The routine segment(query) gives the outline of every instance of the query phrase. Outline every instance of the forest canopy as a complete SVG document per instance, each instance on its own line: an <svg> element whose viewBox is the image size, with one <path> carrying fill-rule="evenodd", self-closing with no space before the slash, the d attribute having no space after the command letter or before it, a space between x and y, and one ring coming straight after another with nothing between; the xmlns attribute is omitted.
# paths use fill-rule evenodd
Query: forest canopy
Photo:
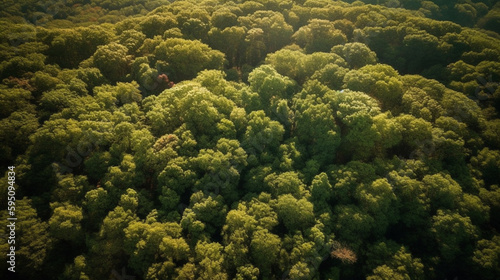
<svg viewBox="0 0 500 280"><path fill-rule="evenodd" d="M391 0L338 1L330 0L265 0L243 1L199 0L84 0L46 1L22 0L0 2L0 169L4 174L0 186L1 279L126 279L267 279L500 279L500 2L486 0L435 1ZM8 207L15 205L15 244L8 243ZM15 246L16 273L8 271L10 246Z"/></svg>

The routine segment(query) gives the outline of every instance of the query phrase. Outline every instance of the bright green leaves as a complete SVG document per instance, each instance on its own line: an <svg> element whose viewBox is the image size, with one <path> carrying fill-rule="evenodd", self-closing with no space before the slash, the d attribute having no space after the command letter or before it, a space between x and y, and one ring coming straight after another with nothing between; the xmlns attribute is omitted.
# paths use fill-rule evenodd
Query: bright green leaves
<svg viewBox="0 0 500 280"><path fill-rule="evenodd" d="M262 48L262 54L276 51L288 44L293 33L293 28L285 21L285 17L280 13L269 10L267 11L261 9L248 16L243 16L238 19L239 23L248 29L246 40L247 44L247 51L248 61L254 62L259 62L263 57L255 56L250 53L256 49ZM262 38L259 40L255 40L256 35ZM259 45L255 45L258 41Z"/></svg>
<svg viewBox="0 0 500 280"><path fill-rule="evenodd" d="M355 159L360 159L369 157L377 139L378 138L376 128L373 124L373 117L381 112L375 100L364 93L348 91L342 91L340 92L332 92L326 95L325 98L335 112L335 116L343 130L341 130L341 146L340 150L351 155Z"/></svg>
<svg viewBox="0 0 500 280"><path fill-rule="evenodd" d="M405 247L401 247L399 251L394 255L387 265L383 265L379 266L373 270L373 275L366 278L369 280L398 279L398 280L411 279L424 279L424 266L419 258L413 258L411 254L407 250Z"/></svg>
<svg viewBox="0 0 500 280"><path fill-rule="evenodd" d="M334 24L328 20L314 19L309 22L309 24L302 27L293 35L293 38L297 44L305 49L307 53L320 52L327 52L334 46L344 44L347 42L347 38L340 30L336 30Z"/></svg>
<svg viewBox="0 0 500 280"><path fill-rule="evenodd" d="M218 243L198 242L195 248L196 255L195 259L198 265L197 274L198 275L197 279L206 280L225 280L229 278L223 269L224 258L223 251L223 247Z"/></svg>
<svg viewBox="0 0 500 280"><path fill-rule="evenodd" d="M353 70L347 73L344 79L345 87L352 90L365 92L382 103L381 107L385 110L394 110L401 102L401 97L403 93L403 84L400 80L397 71L388 65L379 64L377 65L367 65L357 70Z"/></svg>
<svg viewBox="0 0 500 280"><path fill-rule="evenodd" d="M272 265L277 261L278 256L281 246L281 242L280 238L276 235L270 232L266 229L261 229L254 232L250 246L250 253L256 265L259 269L263 275L269 275L272 269Z"/></svg>
<svg viewBox="0 0 500 280"><path fill-rule="evenodd" d="M290 232L294 232L296 230L304 229L310 227L314 222L313 204L305 198L297 199L289 194L284 194L286 195L279 196L277 200L276 209L278 216L280 220Z"/></svg>
<svg viewBox="0 0 500 280"><path fill-rule="evenodd" d="M193 168L200 171L201 179L195 183L195 187L200 189L205 192L222 193L227 200L236 199L236 187L238 184L241 170L245 167L247 163L246 160L247 156L245 151L240 146L237 140L230 140L222 138L217 143L216 147L213 149L201 149L197 157L192 159Z"/></svg>
<svg viewBox="0 0 500 280"><path fill-rule="evenodd" d="M224 54L219 51L213 50L207 45L198 41L194 41L177 38L168 39L159 44L154 51L154 55L158 65L165 65L160 70L164 72L175 81L180 81L194 78L199 71L206 69L221 69L225 62Z"/></svg>
<svg viewBox="0 0 500 280"><path fill-rule="evenodd" d="M225 205L223 197L219 195L215 197L205 195L200 191L195 193L191 197L190 207L184 210L183 216L180 222L183 228L187 230L192 236L193 242L200 240L207 240L210 236L215 234L222 228L227 209Z"/></svg>
<svg viewBox="0 0 500 280"><path fill-rule="evenodd" d="M374 234L383 235L390 224L395 224L399 219L399 214L397 208L396 196L393 191L392 187L386 179L377 179L368 185L362 184L356 190L356 195L361 209L366 211L376 219L376 226L373 230Z"/></svg>
<svg viewBox="0 0 500 280"><path fill-rule="evenodd" d="M3 118L7 117L14 112L19 111L24 111L32 113L34 109L34 107L30 102L33 98L31 93L29 91L18 88L10 89L4 88L0 88L0 117Z"/></svg>
<svg viewBox="0 0 500 280"><path fill-rule="evenodd" d="M253 70L249 75L248 80L250 84L250 87L253 91L258 92L263 106L267 107L274 100L282 98L288 98L293 93L294 85L293 81L286 77L284 77L277 73L271 66L264 65Z"/></svg>
<svg viewBox="0 0 500 280"><path fill-rule="evenodd" d="M260 155L261 161L266 159L265 156L268 156L270 152L276 151L279 147L279 145L283 138L284 132L284 128L279 122L271 120L263 111L254 111L249 114L248 119L248 123L243 142L242 143L242 147L251 155L249 158L249 163L252 164L252 155L256 157Z"/></svg>
<svg viewBox="0 0 500 280"><path fill-rule="evenodd" d="M449 175L436 174L434 175L428 175L424 177L422 181L425 185L427 189L427 195L431 201L432 208L435 212L436 209L457 209L458 203L462 197L462 189L459 184L452 179Z"/></svg>
<svg viewBox="0 0 500 280"><path fill-rule="evenodd" d="M99 46L97 50L92 57L94 65L99 69L106 78L113 82L118 81L123 81L125 77L130 71L130 59L127 55L128 51L127 47L117 43L112 43L103 46Z"/></svg>
<svg viewBox="0 0 500 280"><path fill-rule="evenodd" d="M361 43L356 42L354 43L347 43L343 45L334 46L331 51L341 56L347 63L350 68L357 69L369 64L374 64L377 62L377 58L376 53L369 49L366 45Z"/></svg>
<svg viewBox="0 0 500 280"><path fill-rule="evenodd" d="M276 197L283 194L290 194L297 198L301 197L304 191L304 185L298 176L297 172L284 172L286 173L279 174L273 173L265 177L264 182L268 185L270 189L272 194Z"/></svg>
<svg viewBox="0 0 500 280"><path fill-rule="evenodd" d="M317 52L310 54L305 54L298 50L282 49L267 56L266 62L273 66L276 70L279 73L297 81L299 84L303 84L305 81L313 76L325 78L321 81L328 85L329 83L328 79L334 79L331 84L341 84L343 77L339 77L340 73L335 76L324 76L332 72L329 68L336 66L335 70L343 69L346 65L346 62L338 55L333 53ZM328 66L325 70L324 68Z"/></svg>
<svg viewBox="0 0 500 280"><path fill-rule="evenodd" d="M82 241L83 234L81 226L81 222L83 218L82 210L81 208L68 203L60 204L56 203L51 205L53 212L52 216L48 222L49 228L51 235L60 240L70 241L74 244L80 244Z"/></svg>
<svg viewBox="0 0 500 280"><path fill-rule="evenodd" d="M402 97L403 111L416 117L421 118L425 120L430 121L434 120L440 116L443 112L442 108L438 101L429 96L429 94L424 90L419 88L411 87L405 91Z"/></svg>
<svg viewBox="0 0 500 280"><path fill-rule="evenodd" d="M201 145L206 146L211 138L216 137L217 131L213 129L223 118L229 119L229 116L234 107L234 103L228 99L222 96L217 96L198 84L193 82L189 82L182 85L178 85L170 90L165 91L155 99L145 99L145 102L156 101L151 106L146 115L150 122L153 132L158 135L162 135L174 132L177 128L182 127L189 130L197 137L205 135L210 138L203 138Z"/></svg>
<svg viewBox="0 0 500 280"><path fill-rule="evenodd" d="M145 222L139 221L133 221L123 230L125 235L124 244L124 249L130 257L129 262L130 267L139 275L152 274L157 265L152 264L156 262L182 262L186 260L190 252L189 246L181 236L181 227L175 223L161 223L154 221L146 221ZM169 272L173 272L173 267Z"/></svg>
<svg viewBox="0 0 500 280"><path fill-rule="evenodd" d="M108 192L102 188L97 188L90 191L86 193L85 198L83 202L83 208L85 211L86 217L91 228L96 228L102 221L106 214L112 207L110 207L110 201L108 196Z"/></svg>
<svg viewBox="0 0 500 280"><path fill-rule="evenodd" d="M133 158L131 154L125 154L120 164L116 166L111 166L108 170L108 172L103 179L103 185L108 189L115 192L120 189L134 188L142 184L144 179L140 171L138 172L136 169L136 165Z"/></svg>
<svg viewBox="0 0 500 280"><path fill-rule="evenodd" d="M103 109L111 110L123 105L133 103L140 103L142 97L138 88L138 84L134 82L130 83L122 83L118 82L116 86L111 86L109 85L96 87L94 90L95 98L96 100Z"/></svg>
<svg viewBox="0 0 500 280"><path fill-rule="evenodd" d="M161 13L163 14L158 14L143 18L138 24L139 29L145 34L147 38L152 38L156 35L163 35L164 32L169 29L177 26L178 23L174 16L170 13Z"/></svg>
<svg viewBox="0 0 500 280"><path fill-rule="evenodd" d="M19 229L19 263L27 265L20 278L41 278L108 279L112 270L124 267L139 279L330 279L418 279L447 277L466 270L468 278L498 279L498 236L500 211L498 92L498 39L480 30L464 28L455 23L427 19L452 10L466 21L488 12L482 3L462 3L446 8L439 2L402 0L398 9L380 6L397 6L399 1L378 1L380 5L323 0L293 1L185 1L137 3L133 0L109 2L96 0L44 17L45 27L6 23L22 21L22 13L0 20L8 29L0 32L0 77L5 78L0 89L0 161L16 163L20 194L34 200L17 200ZM1 12L8 15L20 7L32 14L24 2ZM87 19L94 17L105 24L89 25ZM485 18L477 27L491 25ZM35 15L47 7L35 6ZM74 20L88 27L75 27Z"/></svg>
<svg viewBox="0 0 500 280"><path fill-rule="evenodd" d="M25 111L19 111L11 114L7 117L0 120L0 161L7 162L12 162L17 155L25 151L28 147L30 142L29 137L34 133L35 133L39 125L37 117L32 113Z"/></svg>
<svg viewBox="0 0 500 280"><path fill-rule="evenodd" d="M311 99L297 100L295 119L296 127L294 132L297 136L298 140L306 147L311 157L319 162L319 164L327 164L332 162L335 156L341 140L340 137L340 132L334 120L334 116L330 107L326 104L317 104ZM311 96L315 92L310 92Z"/></svg>

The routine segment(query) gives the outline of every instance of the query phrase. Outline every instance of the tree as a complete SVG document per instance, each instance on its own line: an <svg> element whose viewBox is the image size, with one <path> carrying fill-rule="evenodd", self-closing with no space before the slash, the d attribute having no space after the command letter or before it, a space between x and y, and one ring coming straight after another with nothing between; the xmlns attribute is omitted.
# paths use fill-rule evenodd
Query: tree
<svg viewBox="0 0 500 280"><path fill-rule="evenodd" d="M376 225L373 229L373 233L380 236L384 235L388 225L397 223L399 219L399 214L397 210L396 197L389 182L385 179L378 179L369 184L360 184L356 190L356 196L359 202L360 208L368 213L377 221Z"/></svg>
<svg viewBox="0 0 500 280"><path fill-rule="evenodd" d="M142 19L138 24L139 28L140 28L141 32L145 34L147 38L152 38L156 35L162 35L167 30L174 27L177 27L178 23L176 19L173 14L169 13L164 13L160 14L156 14L147 16Z"/></svg>
<svg viewBox="0 0 500 280"><path fill-rule="evenodd" d="M109 274L109 269L121 264L124 265L124 244L125 234L124 229L128 227L130 223L138 219L134 212L130 210L126 210L121 206L117 206L104 218L97 236L93 239L89 241L89 251L91 256L88 263L89 269L89 276L94 277L99 276L104 277Z"/></svg>
<svg viewBox="0 0 500 280"><path fill-rule="evenodd" d="M33 133L35 133L39 125L36 115L25 111L19 111L11 114L7 117L0 120L0 151L2 151L0 158L0 162L13 162L18 155L25 152L30 143L29 138Z"/></svg>
<svg viewBox="0 0 500 280"><path fill-rule="evenodd" d="M223 247L219 243L213 242L214 243L203 242L199 241L195 248L196 255L195 259L197 262L199 268L197 272L197 279L210 280L208 279L223 280L228 279L227 273L224 270L222 265L224 262Z"/></svg>
<svg viewBox="0 0 500 280"><path fill-rule="evenodd" d="M256 266L257 266L262 274L267 276L271 274L272 269L273 265L277 262L278 255L281 247L281 242L280 238L276 235L270 232L266 229L262 229L254 232L250 246L250 253Z"/></svg>
<svg viewBox="0 0 500 280"><path fill-rule="evenodd" d="M386 264L379 266L373 270L373 275L366 278L369 280L396 279L424 279L424 266L419 258L413 258L411 254L407 250L405 247L401 247L399 251L394 255L387 265Z"/></svg>
<svg viewBox="0 0 500 280"><path fill-rule="evenodd" d="M379 65L366 65L357 70L353 70L347 73L344 79L344 86L349 89L366 93L373 97L382 103L381 107L385 110L395 110L401 103L401 99L403 92L402 86L403 85L399 78L397 71L388 65L377 64Z"/></svg>
<svg viewBox="0 0 500 280"><path fill-rule="evenodd" d="M191 234L193 243L199 240L203 240L204 237L209 237L219 232L223 225L226 212L227 212L226 207L224 204L223 197L220 195L213 197L202 193L204 192L198 191L191 196L190 207L186 208L183 213L183 216L180 223L183 228Z"/></svg>
<svg viewBox="0 0 500 280"><path fill-rule="evenodd" d="M76 68L81 61L90 57L94 53L96 52L98 46L108 44L114 36L110 29L103 28L102 26L94 26L90 27L83 27L72 29L55 29L51 30L46 39L49 41L49 48L47 52L49 55L49 61L54 62L64 68Z"/></svg>
<svg viewBox="0 0 500 280"><path fill-rule="evenodd" d="M267 48L264 35L264 31L260 28L250 28L247 32L245 39L245 62L253 66L257 65L265 56Z"/></svg>
<svg viewBox="0 0 500 280"><path fill-rule="evenodd" d="M338 205L335 207L333 212L336 217L334 226L335 228L334 232L337 234L340 240L344 240L350 243L355 251L366 239L371 233L376 224L375 219L357 206L351 204L349 205Z"/></svg>
<svg viewBox="0 0 500 280"><path fill-rule="evenodd" d="M491 240L485 239L480 240L477 242L476 249L472 258L473 262L477 265L476 271L477 275L481 275L485 279L494 279L500 275L500 237L496 234Z"/></svg>
<svg viewBox="0 0 500 280"><path fill-rule="evenodd" d="M314 206L315 213L327 212L331 211L330 208L329 202L332 196L332 192L333 188L329 181L329 179L326 173L322 172L314 177L311 186L311 200Z"/></svg>
<svg viewBox="0 0 500 280"><path fill-rule="evenodd" d="M270 189L272 194L276 197L285 194L292 194L295 198L299 199L302 195L305 189L305 186L299 178L297 172L284 172L286 173L279 174L273 173L265 177L264 183L268 185Z"/></svg>
<svg viewBox="0 0 500 280"><path fill-rule="evenodd" d="M213 50L207 45L198 41L187 40L178 38L170 38L160 43L155 49L153 53L156 61L157 66L164 65L158 69L168 74L167 75L175 82L194 78L199 71L206 69L221 69L226 61L222 52L215 50Z"/></svg>
<svg viewBox="0 0 500 280"><path fill-rule="evenodd" d="M14 246L13 244L2 243L1 247L6 252L10 252L7 247L15 246L16 263L23 263L23 267L28 268L19 270L16 267L16 272L23 277L31 278L41 274L44 268L45 262L49 255L52 248L53 241L50 237L47 222L42 221L37 215L36 211L32 206L32 199L21 199L16 201L16 217L19 220L15 222L16 229L15 230L16 237ZM7 220L6 211L2 215L2 228L1 232L10 235L6 226ZM6 262L7 256L3 253L2 261Z"/></svg>
<svg viewBox="0 0 500 280"><path fill-rule="evenodd" d="M234 26L237 25L237 20L238 16L232 12L229 8L221 8L212 13L211 20L210 18L211 25L222 30L228 27Z"/></svg>
<svg viewBox="0 0 500 280"><path fill-rule="evenodd" d="M388 181L392 184L399 203L400 217L401 221L409 228L417 228L426 225L430 209L430 200L426 193L426 189L422 182L404 175L400 175L395 170L389 173Z"/></svg>
<svg viewBox="0 0 500 280"><path fill-rule="evenodd" d="M432 175L426 175L422 180L427 189L427 195L430 200L431 204L431 208L433 212L439 209L448 209L452 210L457 208L459 202L462 198L462 190L461 186L448 175L438 174Z"/></svg>
<svg viewBox="0 0 500 280"><path fill-rule="evenodd" d="M291 194L285 194L278 197L276 207L276 211L280 220L288 230L288 231L292 232L296 230L303 230L309 227L314 223L314 219L313 204L305 198L298 199L294 198Z"/></svg>
<svg viewBox="0 0 500 280"><path fill-rule="evenodd" d="M333 189L332 197L340 204L348 204L353 203L354 194L357 187L363 184L368 184L377 178L375 174L375 170L373 166L359 161L351 161L343 166L332 166L329 175L334 184L332 185Z"/></svg>
<svg viewBox="0 0 500 280"><path fill-rule="evenodd" d="M0 118L5 118L17 111L24 111L28 113L34 113L34 106L30 103L33 98L32 94L28 91L20 88L16 88L10 89L1 87L0 90Z"/></svg>
<svg viewBox="0 0 500 280"><path fill-rule="evenodd" d="M249 74L248 81L252 90L259 93L260 98L262 104L270 104L274 98L274 100L281 98L286 98L290 96L293 92L295 86L292 80L277 73L275 69L268 65L264 65L255 69Z"/></svg>
<svg viewBox="0 0 500 280"><path fill-rule="evenodd" d="M376 130L376 126L373 125L373 117L381 112L375 100L364 93L349 91L343 91L341 92L330 92L324 96L325 101L329 103L334 112L336 113L335 118L341 128L340 133L342 136L339 150L348 155L352 156L354 160L372 157L374 147L378 137Z"/></svg>
<svg viewBox="0 0 500 280"><path fill-rule="evenodd" d="M433 121L440 117L443 112L443 109L439 102L428 95L428 94L425 90L415 87L410 87L404 92L402 97L403 111L408 114L410 114L418 118L421 118L427 121Z"/></svg>
<svg viewBox="0 0 500 280"><path fill-rule="evenodd" d="M0 77L3 78L10 77L8 76L20 77L24 74L30 72L34 72L42 70L45 64L46 56L40 53L29 53L26 57L16 56L12 58L7 61L2 61L0 64Z"/></svg>
<svg viewBox="0 0 500 280"><path fill-rule="evenodd" d="M262 161L267 152L275 153L278 148L283 136L284 132L283 126L278 121L273 121L268 117L267 117L263 111L255 111L250 113L248 119L249 119L247 128L242 142L242 146L247 153L256 157L260 156ZM251 160L249 157L249 164Z"/></svg>
<svg viewBox="0 0 500 280"><path fill-rule="evenodd" d="M125 251L130 255L129 264L134 271L140 275L147 275L152 278L152 274L158 277L166 272L172 274L175 266L179 263L186 261L190 252L189 246L181 236L182 229L178 223L161 223L157 221L157 215L156 211L152 211L144 221L132 221L124 231L125 235L124 244Z"/></svg>
<svg viewBox="0 0 500 280"><path fill-rule="evenodd" d="M67 203L54 203L50 205L53 210L53 214L48 222L49 228L51 235L60 240L63 240L71 242L74 244L79 244L82 240L83 234L81 226L81 222L83 218L82 210L80 207Z"/></svg>
<svg viewBox="0 0 500 280"><path fill-rule="evenodd" d="M83 208L85 215L85 220L88 224L90 228L94 229L98 229L98 225L102 222L108 211L112 209L109 205L109 200L108 193L105 189L101 188L96 188L98 189L93 189L87 192L85 196L85 200L83 202Z"/></svg>
<svg viewBox="0 0 500 280"><path fill-rule="evenodd" d="M383 156L386 150L398 145L402 140L402 126L393 118L391 112L386 112L378 115L373 118L373 124L372 126L377 132L378 137L377 142L378 151L380 156Z"/></svg>
<svg viewBox="0 0 500 280"><path fill-rule="evenodd" d="M263 42L267 53L273 52L278 50L290 42L290 38L293 33L293 28L286 22L284 17L281 13L269 10L259 10L248 16L239 17L240 25L246 27L249 35L252 30L261 30L261 34L263 38ZM246 46L251 48L252 44Z"/></svg>
<svg viewBox="0 0 500 280"><path fill-rule="evenodd" d="M247 155L243 149L239 144L237 140L228 140L224 138L218 140L215 149L201 149L197 157L192 159L193 169L201 171L200 178L195 184L194 188L199 188L206 193L222 194L228 201L237 200L237 194L236 188L240 178L240 173L247 164L246 159Z"/></svg>
<svg viewBox="0 0 500 280"><path fill-rule="evenodd" d="M228 67L235 66L240 66L242 62L243 56L243 49L245 40L246 32L243 27L235 26L231 26L222 29L216 28L212 28L208 33L209 40L210 46L217 50L221 51L225 54L227 59L229 63Z"/></svg>
<svg viewBox="0 0 500 280"><path fill-rule="evenodd" d="M372 51L369 47L362 43L355 42L353 43L347 43L343 45L337 45L332 48L332 52L333 52L341 56L347 63L350 68L357 69L369 64L374 64L377 62L377 58L376 53Z"/></svg>
<svg viewBox="0 0 500 280"><path fill-rule="evenodd" d="M250 264L246 264L248 265L238 267L237 269L236 280L257 280L260 273L259 269Z"/></svg>
<svg viewBox="0 0 500 280"><path fill-rule="evenodd" d="M317 19L313 19L309 21L308 25L301 27L293 36L294 41L300 46L304 48L307 53L322 52L329 52L332 47L338 45L345 44L347 40L346 36L340 31L335 29L335 27L333 23L327 20Z"/></svg>
<svg viewBox="0 0 500 280"><path fill-rule="evenodd" d="M477 237L477 229L471 222L470 217L465 217L455 212L448 210L438 210L436 215L432 217L432 224L431 231L438 245L439 251L441 256L445 262L452 262L461 254L468 254L472 249L472 243Z"/></svg>
<svg viewBox="0 0 500 280"><path fill-rule="evenodd" d="M439 63L442 58L445 51L439 43L439 38L424 31L417 32L419 33L408 34L404 37L402 42L403 44L402 53L406 60L406 71L410 73L420 73L425 69Z"/></svg>
<svg viewBox="0 0 500 280"><path fill-rule="evenodd" d="M457 120L466 124L471 128L478 127L483 120L480 114L480 109L478 105L472 100L466 97L461 93L451 90L447 90L441 101L441 105L445 111L447 116L453 117Z"/></svg>
<svg viewBox="0 0 500 280"><path fill-rule="evenodd" d="M304 95L308 94L307 98L295 100L295 128L294 133L302 144L307 148L309 155L321 165L324 165L332 162L335 156L341 141L340 130L335 121L331 107L324 103L316 104L314 95L322 91L327 91L327 88L315 82L306 83L304 90L300 93Z"/></svg>
<svg viewBox="0 0 500 280"><path fill-rule="evenodd" d="M113 82L120 81L124 81L125 76L130 72L130 59L127 55L128 51L127 47L117 43L110 43L110 44L98 47L92 58L94 64L101 72L106 78Z"/></svg>
<svg viewBox="0 0 500 280"><path fill-rule="evenodd" d="M210 21L210 15L206 9L200 8L192 4L191 3L192 7L188 9L181 9L176 15L179 27L188 39L195 39L205 41L208 33Z"/></svg>
<svg viewBox="0 0 500 280"><path fill-rule="evenodd" d="M432 140L432 124L420 118L416 118L410 115L405 115L403 114L395 118L398 123L402 126L401 134L402 132L402 143L410 153L409 155L410 157L423 158L431 156L434 151L434 148Z"/></svg>
<svg viewBox="0 0 500 280"><path fill-rule="evenodd" d="M108 171L102 180L103 186L109 191L113 198L118 199L117 195L118 196L121 191L119 190L133 189L143 184L144 178L142 172L137 170L136 167L133 156L129 154L125 154L119 165L109 167Z"/></svg>
<svg viewBox="0 0 500 280"><path fill-rule="evenodd" d="M488 148L485 148L479 151L478 155L472 158L471 161L472 166L478 171L479 178L483 179L486 186L496 185L500 185L500 182L495 174L498 174L499 167L500 157L500 151L496 150L492 150Z"/></svg>
<svg viewBox="0 0 500 280"><path fill-rule="evenodd" d="M311 79L315 79L327 86L331 89L338 90L342 88L343 84L343 80L345 76L349 69L336 65L338 64L329 63L322 68L316 71L311 77Z"/></svg>
<svg viewBox="0 0 500 280"><path fill-rule="evenodd" d="M118 41L119 43L127 48L128 52L132 54L136 52L143 43L146 38L145 34L139 31L135 30L125 30L125 31L121 33L118 37Z"/></svg>

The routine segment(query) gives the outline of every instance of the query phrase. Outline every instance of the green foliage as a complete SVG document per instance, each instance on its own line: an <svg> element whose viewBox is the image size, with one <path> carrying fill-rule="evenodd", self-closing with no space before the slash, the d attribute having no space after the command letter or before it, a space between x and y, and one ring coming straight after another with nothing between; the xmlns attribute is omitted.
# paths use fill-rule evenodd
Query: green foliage
<svg viewBox="0 0 500 280"><path fill-rule="evenodd" d="M496 235L490 240L484 239L477 242L477 248L474 252L473 261L479 265L478 269L479 269L486 279L493 279L498 276L500 272L498 268L500 251L500 238Z"/></svg>
<svg viewBox="0 0 500 280"><path fill-rule="evenodd" d="M130 71L129 68L130 61L127 57L128 50L127 47L117 43L112 43L104 46L99 46L93 56L93 63L101 72L106 78L113 82L116 81L123 81L126 74Z"/></svg>
<svg viewBox="0 0 500 280"><path fill-rule="evenodd" d="M373 275L366 278L370 280L387 279L424 279L424 273L423 269L424 267L419 258L414 259L410 253L408 253L404 247L401 247L399 251L394 255L388 265L379 266L373 270Z"/></svg>
<svg viewBox="0 0 500 280"><path fill-rule="evenodd" d="M16 262L21 262L32 269L23 271L18 271L16 267L16 273L28 278L34 277L43 270L45 260L47 260L53 245L53 239L51 239L48 230L49 226L47 222L41 220L32 206L32 201L29 199L16 200L16 216L19 220L15 222L15 240L15 244L8 245L6 241L1 245L5 251L11 246L15 246ZM2 228L2 233L10 235L10 229L5 226L8 225L6 213L1 216L3 217ZM2 256L2 260L6 262L8 256Z"/></svg>
<svg viewBox="0 0 500 280"><path fill-rule="evenodd" d="M63 204L59 206L57 203L52 205L53 211L52 216L48 222L49 228L50 233L56 238L60 240L64 240L69 241L74 243L78 243L82 241L82 230L80 222L83 218L82 212L81 208L75 206L70 204Z"/></svg>
<svg viewBox="0 0 500 280"><path fill-rule="evenodd" d="M339 54L347 63L350 68L357 69L369 64L375 64L377 61L376 53L372 51L364 44L356 42L357 43L348 43L341 45L332 47L332 52Z"/></svg>
<svg viewBox="0 0 500 280"><path fill-rule="evenodd" d="M280 220L282 221L284 225L290 232L294 232L296 230L304 229L312 225L314 221L313 205L305 198L297 199L288 193L284 195L280 196L279 195L276 207L276 211Z"/></svg>
<svg viewBox="0 0 500 280"><path fill-rule="evenodd" d="M449 211L438 210L436 215L432 218L432 226L431 230L435 238L439 245L439 249L444 261L449 262L454 260L459 253L470 250L470 246L473 240L477 238L477 229L471 222L470 218L462 216L460 214Z"/></svg>
<svg viewBox="0 0 500 280"><path fill-rule="evenodd" d="M19 0L0 3L0 162L3 169L1 207L16 207L16 244L0 243L3 252L15 245L19 279L109 279L121 272L139 279L441 279L457 276L467 279L499 279L500 183L499 63L498 6L494 1L431 1L389 0L338 1L320 0L299 1L135 0L106 1L43 1ZM12 279L3 253L0 279ZM6 211L2 216L0 235L9 236Z"/></svg>
<svg viewBox="0 0 500 280"><path fill-rule="evenodd" d="M300 46L304 48L307 53L320 52L328 52L333 46L345 44L347 40L346 36L340 31L335 29L335 27L333 23L327 20L316 19L312 19L309 24L300 28L293 36L294 41Z"/></svg>
<svg viewBox="0 0 500 280"><path fill-rule="evenodd" d="M209 46L198 41L187 40L178 38L173 38L171 39L167 39L159 44L154 50L153 56L154 55L157 67L161 65L160 70L166 72L175 81L185 80L194 78L199 71L206 69L222 69L225 62L224 54L216 50L212 50Z"/></svg>

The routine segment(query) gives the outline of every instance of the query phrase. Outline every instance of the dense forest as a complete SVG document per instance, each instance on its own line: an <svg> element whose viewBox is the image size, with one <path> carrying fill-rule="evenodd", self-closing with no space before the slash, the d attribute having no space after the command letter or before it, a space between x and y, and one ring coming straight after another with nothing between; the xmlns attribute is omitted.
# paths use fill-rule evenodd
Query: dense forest
<svg viewBox="0 0 500 280"><path fill-rule="evenodd" d="M500 279L500 4L493 0L377 0L355 1L311 0L183 0L67 0L61 1L7 0L0 3L0 169L2 175L0 187L0 279L173 279L177 280L338 279L398 280L409 279ZM15 272L9 271L10 234L8 208L15 205Z"/></svg>

